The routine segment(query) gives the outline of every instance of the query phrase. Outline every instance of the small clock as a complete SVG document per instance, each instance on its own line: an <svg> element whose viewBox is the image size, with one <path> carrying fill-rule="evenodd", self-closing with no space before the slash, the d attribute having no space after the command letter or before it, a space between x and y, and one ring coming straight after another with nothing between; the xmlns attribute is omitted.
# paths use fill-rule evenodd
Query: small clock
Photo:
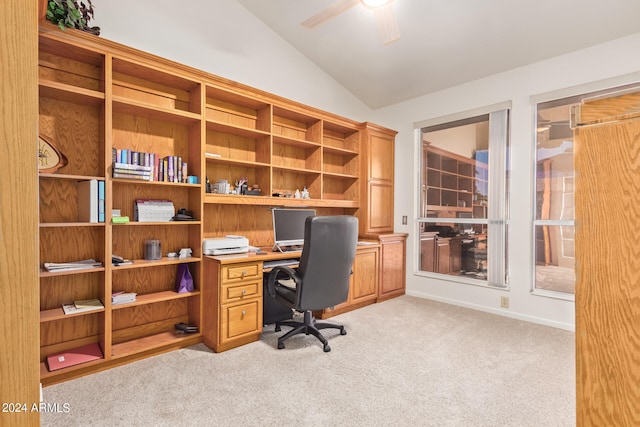
<svg viewBox="0 0 640 427"><path fill-rule="evenodd" d="M41 173L53 173L68 163L68 161L64 154L59 151L54 145L52 141L46 137L40 135L38 138L38 171Z"/></svg>

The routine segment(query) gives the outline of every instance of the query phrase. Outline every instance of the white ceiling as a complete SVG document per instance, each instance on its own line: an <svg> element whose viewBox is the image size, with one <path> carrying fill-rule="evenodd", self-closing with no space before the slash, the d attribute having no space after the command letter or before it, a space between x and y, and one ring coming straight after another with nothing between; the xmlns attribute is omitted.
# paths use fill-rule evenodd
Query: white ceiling
<svg viewBox="0 0 640 427"><path fill-rule="evenodd" d="M372 11L359 4L322 25L311 30L300 26L301 22L332 4L337 0L236 0L242 5L371 108L376 109L497 73L632 34L640 31L640 0L509 0L393 0L401 36L400 40L388 45L382 45Z"/></svg>

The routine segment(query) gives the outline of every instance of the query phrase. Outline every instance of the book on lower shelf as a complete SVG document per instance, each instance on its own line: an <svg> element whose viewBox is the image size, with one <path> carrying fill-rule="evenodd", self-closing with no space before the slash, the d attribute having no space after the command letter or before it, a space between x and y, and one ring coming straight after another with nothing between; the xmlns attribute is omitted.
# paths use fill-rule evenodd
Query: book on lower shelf
<svg viewBox="0 0 640 427"><path fill-rule="evenodd" d="M91 311L102 309L105 307L99 299L95 298L96 299L83 300L79 300L69 304L63 304L62 308L65 314L74 314Z"/></svg>
<svg viewBox="0 0 640 427"><path fill-rule="evenodd" d="M52 371L104 358L102 351L98 343L90 344L47 356L47 366L49 371Z"/></svg>

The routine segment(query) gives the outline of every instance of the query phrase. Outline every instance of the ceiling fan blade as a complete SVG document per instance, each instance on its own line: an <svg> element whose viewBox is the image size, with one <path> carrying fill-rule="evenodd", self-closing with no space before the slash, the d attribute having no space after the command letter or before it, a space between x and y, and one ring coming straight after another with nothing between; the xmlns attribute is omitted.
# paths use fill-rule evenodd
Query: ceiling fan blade
<svg viewBox="0 0 640 427"><path fill-rule="evenodd" d="M377 23L383 42L386 45L399 40L400 34L395 12L393 6L393 2L389 2L388 4L374 10Z"/></svg>
<svg viewBox="0 0 640 427"><path fill-rule="evenodd" d="M301 25L310 29L315 27L329 20L351 8L360 3L360 0L338 0L338 1L322 11L302 22Z"/></svg>

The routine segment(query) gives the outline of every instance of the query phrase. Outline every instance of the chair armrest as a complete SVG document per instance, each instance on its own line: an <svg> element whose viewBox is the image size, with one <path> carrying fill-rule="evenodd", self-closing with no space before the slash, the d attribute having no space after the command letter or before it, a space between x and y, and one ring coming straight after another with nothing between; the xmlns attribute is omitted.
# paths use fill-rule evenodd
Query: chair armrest
<svg viewBox="0 0 640 427"><path fill-rule="evenodd" d="M300 277L295 270L288 266L276 266L270 271L267 281L267 290L269 297L274 298L276 297L275 289L275 285L277 277L279 272L285 273L287 276L295 281L296 285L299 285L301 281Z"/></svg>

